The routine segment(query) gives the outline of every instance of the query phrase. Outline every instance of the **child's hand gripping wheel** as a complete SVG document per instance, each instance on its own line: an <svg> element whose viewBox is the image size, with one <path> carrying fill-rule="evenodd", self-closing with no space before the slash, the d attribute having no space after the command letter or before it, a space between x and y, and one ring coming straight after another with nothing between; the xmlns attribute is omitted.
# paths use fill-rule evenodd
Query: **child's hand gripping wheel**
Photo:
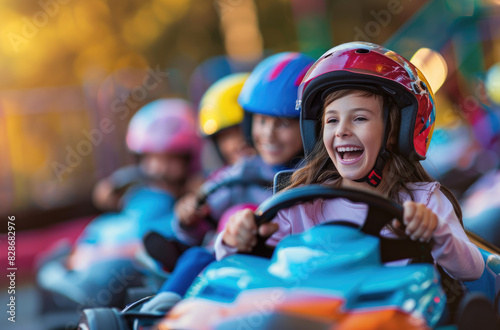
<svg viewBox="0 0 500 330"><path fill-rule="evenodd" d="M431 261L430 256L430 247L428 243L416 242L407 237L396 239L390 239L380 235L382 228L391 223L394 218L403 223L403 208L399 205L385 198L372 194L357 190L345 189L334 189L319 185L308 185L281 192L263 202L255 212L255 219L258 226L264 223L269 222L276 216L279 210L319 198L323 199L344 198L354 202L365 203L368 207L368 213L365 222L359 229L363 232L381 238L381 258L382 262L411 258L421 258L427 261ZM272 254L272 248L264 244L267 239L259 236L256 245L250 254L268 257ZM335 221L329 223L339 225L346 225L346 221Z"/></svg>

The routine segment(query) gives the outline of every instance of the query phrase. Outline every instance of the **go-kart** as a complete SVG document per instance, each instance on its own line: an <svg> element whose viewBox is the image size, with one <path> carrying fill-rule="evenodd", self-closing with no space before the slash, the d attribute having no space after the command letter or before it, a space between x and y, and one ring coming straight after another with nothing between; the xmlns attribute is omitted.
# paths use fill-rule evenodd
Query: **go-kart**
<svg viewBox="0 0 500 330"><path fill-rule="evenodd" d="M465 193L465 197L462 203L463 207L463 220L465 228L489 242L497 247L500 247L500 200L498 197L500 194L500 171L496 170L486 174L470 187Z"/></svg>
<svg viewBox="0 0 500 330"><path fill-rule="evenodd" d="M429 247L423 243L417 243L408 239L390 239L380 236L380 230L394 218L402 219L402 207L380 197L352 190L334 190L320 186L304 186L283 192L264 202L255 212L258 223L272 220L279 209L317 198L343 198L367 204L369 209L365 224L359 227L343 220L320 225L303 233L286 237L275 248L270 259L253 255L234 255L209 265L195 281L182 301L173 307L154 327L162 329L424 329L438 327L448 321L452 305L446 303L462 298L452 292L447 296L444 288L449 287L431 263L412 263L402 266L384 266L383 262L410 258L415 261L429 261ZM500 257L481 248L487 266L481 280L465 283L472 291L483 291L487 297L464 293L465 297L455 320L459 329L496 329L499 325L497 315L490 304L500 296L494 282L499 280L500 268ZM79 329L147 329L162 313L139 313L140 302L121 312L109 309L84 310ZM260 240L256 254L267 254L270 250Z"/></svg>
<svg viewBox="0 0 500 330"><path fill-rule="evenodd" d="M123 210L119 213L110 213L99 216L87 226L74 246L61 246L44 259L37 273L37 284L41 298L41 315L48 328L66 327L72 324L76 326L80 313L84 308L103 307L115 307L122 308L138 299L157 292L161 285L168 277L169 271L153 260L144 250L143 237L147 234L155 233L162 237L175 238L172 222L174 201L171 195L162 190L141 186L137 187L137 175L129 175L129 179L119 176L117 187L122 190L130 187ZM257 186L269 186L271 182L256 178L242 178L227 177L222 180L202 185L197 193L200 205L211 195L223 187L234 186L250 187Z"/></svg>
<svg viewBox="0 0 500 330"><path fill-rule="evenodd" d="M71 325L76 326L81 311L85 308L104 306L124 307L127 301L137 301L137 295L127 298L131 293L129 288L139 288L150 287L148 293L157 291L167 274L148 273L144 267L136 261L136 255L142 248L142 237L146 231L155 230L168 234L170 220L174 199L166 192L145 187L135 187L122 211L118 213L107 213L96 218L89 223L81 234L75 245L63 245L52 251L39 263L36 279L42 307L40 312L43 323L47 328L66 328Z"/></svg>
<svg viewBox="0 0 500 330"><path fill-rule="evenodd" d="M489 168L493 166L488 156L489 152L481 147L472 134L470 127L463 124L458 126L436 128L433 134L433 138L427 154L427 158L421 162L426 171L433 177L438 180L451 190L455 196L459 197Z"/></svg>

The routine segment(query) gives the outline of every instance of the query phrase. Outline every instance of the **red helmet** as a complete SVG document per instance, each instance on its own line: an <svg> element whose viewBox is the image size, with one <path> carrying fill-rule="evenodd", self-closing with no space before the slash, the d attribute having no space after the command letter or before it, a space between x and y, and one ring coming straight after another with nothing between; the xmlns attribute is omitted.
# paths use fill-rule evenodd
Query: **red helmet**
<svg viewBox="0 0 500 330"><path fill-rule="evenodd" d="M301 126L303 142L306 156L311 152L319 135L323 105L323 96L325 91L331 92L342 89L360 89L387 95L396 103L401 113L401 120L398 144L400 153L413 160L424 160L432 135L435 119L434 96L427 81L421 72L411 63L396 53L378 45L364 42L349 42L330 49L315 62L303 79L298 92L297 110L301 110Z"/></svg>

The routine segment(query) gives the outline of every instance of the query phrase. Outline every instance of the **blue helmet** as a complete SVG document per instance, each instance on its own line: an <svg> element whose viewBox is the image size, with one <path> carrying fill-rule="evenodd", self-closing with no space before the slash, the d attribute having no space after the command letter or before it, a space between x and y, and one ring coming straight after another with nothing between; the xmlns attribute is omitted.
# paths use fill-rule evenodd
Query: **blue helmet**
<svg viewBox="0 0 500 330"><path fill-rule="evenodd" d="M314 63L314 59L301 53L293 52L285 52L270 56L258 64L247 79L239 96L238 101L244 110L249 113L257 113L277 117L300 118L300 111L295 110L298 87L310 66Z"/></svg>

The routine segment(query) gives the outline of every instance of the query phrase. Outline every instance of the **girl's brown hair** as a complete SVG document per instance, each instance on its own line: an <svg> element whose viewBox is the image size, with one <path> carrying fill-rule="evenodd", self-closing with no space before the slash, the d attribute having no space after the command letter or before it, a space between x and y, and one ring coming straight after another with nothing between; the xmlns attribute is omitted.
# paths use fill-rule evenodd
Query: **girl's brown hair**
<svg viewBox="0 0 500 330"><path fill-rule="evenodd" d="M323 114L325 108L332 102L345 96L353 94L365 97L372 97L377 99L380 103L389 102L383 109L389 109L387 125L385 129L389 129L388 139L386 148L390 151L390 155L383 172L383 179L378 189L383 195L399 204L403 202L399 193L404 192L409 195L412 200L414 200L413 192L405 184L410 182L417 183L426 183L435 181L430 177L422 166L419 161L411 161L399 153L397 146L400 122L400 112L396 105L390 99L379 94L362 90L348 89L344 89L333 92L325 98L323 106ZM323 133L323 124L320 130L319 137L312 152L306 158L306 165L293 174L291 180L291 184L287 189L309 184L321 184L336 188L341 186L342 178L330 159L322 139ZM441 186L440 190L449 199L453 206L455 213L462 224L462 212L459 203L451 192L446 187ZM322 115L322 120L324 123L324 115Z"/></svg>

